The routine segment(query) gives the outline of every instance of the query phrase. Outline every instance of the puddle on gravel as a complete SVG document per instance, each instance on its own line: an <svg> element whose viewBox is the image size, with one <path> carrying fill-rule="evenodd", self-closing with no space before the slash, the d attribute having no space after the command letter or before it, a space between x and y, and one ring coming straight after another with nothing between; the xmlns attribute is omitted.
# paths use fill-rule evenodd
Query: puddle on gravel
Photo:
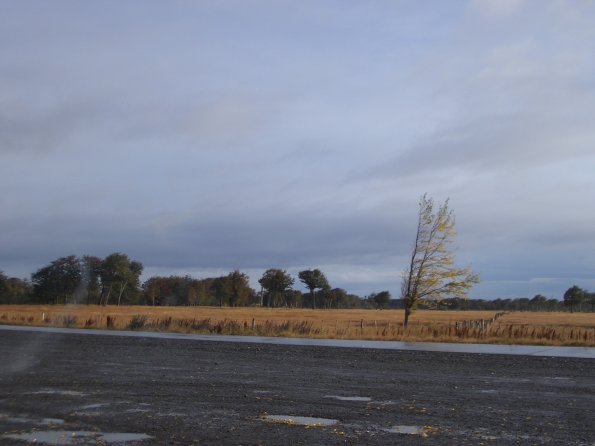
<svg viewBox="0 0 595 446"><path fill-rule="evenodd" d="M392 427L385 430L390 433L413 435L417 435L425 437L427 434L422 426L406 425L396 425Z"/></svg>
<svg viewBox="0 0 595 446"><path fill-rule="evenodd" d="M152 438L152 437L146 434L132 433L103 433L99 436L101 440L111 443L122 443L130 441L140 441Z"/></svg>
<svg viewBox="0 0 595 446"><path fill-rule="evenodd" d="M13 416L6 414L0 413L0 420L1 420L14 423L28 423L32 421L31 419L25 417L19 416Z"/></svg>
<svg viewBox="0 0 595 446"><path fill-rule="evenodd" d="M30 433L18 434L7 434L0 438L5 438L43 444L48 444L61 446L66 445L91 445L100 444L100 442L117 443L125 443L131 441L140 441L149 439L154 437L144 434L136 433L113 433L85 431L35 431Z"/></svg>
<svg viewBox="0 0 595 446"><path fill-rule="evenodd" d="M40 424L48 426L53 425L60 425L65 423L65 420L61 419L53 418L45 418L41 420Z"/></svg>
<svg viewBox="0 0 595 446"><path fill-rule="evenodd" d="M178 412L171 411L169 412L159 412L155 415L162 417L176 417L183 418L187 416L187 414Z"/></svg>
<svg viewBox="0 0 595 446"><path fill-rule="evenodd" d="M125 410L125 413L144 413L149 412L149 409L133 408Z"/></svg>
<svg viewBox="0 0 595 446"><path fill-rule="evenodd" d="M42 390L31 392L28 394L37 395L51 395L72 396L85 396L86 394L82 392L69 390L51 389L42 389Z"/></svg>
<svg viewBox="0 0 595 446"><path fill-rule="evenodd" d="M297 416L285 415L267 415L263 417L263 421L273 423L286 424L293 425L317 427L331 426L337 424L338 420L333 419L310 417Z"/></svg>
<svg viewBox="0 0 595 446"><path fill-rule="evenodd" d="M323 397L328 398L335 399L341 401L365 402L372 402L371 398L367 397L351 396L344 396L330 395L326 395Z"/></svg>
<svg viewBox="0 0 595 446"><path fill-rule="evenodd" d="M81 407L82 410L90 410L102 408L102 407L109 406L109 403L94 403L96 404L92 404L86 405Z"/></svg>
<svg viewBox="0 0 595 446"><path fill-rule="evenodd" d="M36 419L29 418L22 416L13 416L1 413L0 414L0 420L1 420L13 423L27 423L38 424L47 426L52 425L64 424L65 420L56 418L44 418L40 420Z"/></svg>

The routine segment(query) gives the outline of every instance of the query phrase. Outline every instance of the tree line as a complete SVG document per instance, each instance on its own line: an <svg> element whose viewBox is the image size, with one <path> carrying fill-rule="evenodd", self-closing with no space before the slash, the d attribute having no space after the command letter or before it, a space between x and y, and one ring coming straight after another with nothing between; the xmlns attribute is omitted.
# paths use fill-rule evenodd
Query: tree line
<svg viewBox="0 0 595 446"><path fill-rule="evenodd" d="M323 272L318 269L310 269L299 272L297 278L308 291L304 292L294 289L296 281L285 269L269 268L258 281L260 290L251 288L248 275L237 270L219 277L198 279L188 276L154 276L141 283L142 263L131 259L126 254L114 253L104 258L86 255L80 258L72 255L56 259L33 273L30 280L8 277L0 271L0 304L18 303L25 304L71 304L181 306L254 306L310 308L407 308L404 299L392 299L389 291L382 291L362 297L352 294L341 288L332 288ZM419 309L458 310L531 311L595 311L595 294L574 285L564 293L561 300L538 295L531 298L514 298L487 300L456 297L437 299L419 299L416 303Z"/></svg>
<svg viewBox="0 0 595 446"><path fill-rule="evenodd" d="M87 255L80 258L74 255L58 258L31 274L31 280L8 277L0 271L0 304L16 303L29 304L71 304L181 306L243 306L333 308L380 308L389 306L391 299L389 291L382 291L363 298L349 293L343 289L331 287L325 275L318 268L299 271L298 280L309 290L305 293L294 289L295 279L286 270L274 268L268 269L259 280L260 290L254 290L250 285L248 275L238 270L219 277L197 279L190 276L154 276L141 283L142 263L131 259L124 253L113 253L104 258Z"/></svg>
<svg viewBox="0 0 595 446"><path fill-rule="evenodd" d="M595 293L591 293L576 286L573 286L566 291L561 300L553 297L548 298L540 294L536 295L532 298L520 297L522 298L498 298L491 300L479 299L447 298L434 301L421 301L418 306L419 309L456 310L491 311L522 311L551 312L562 311L595 312ZM404 308L402 301L395 301L394 308ZM577 299L575 293L576 289L581 290Z"/></svg>
<svg viewBox="0 0 595 446"><path fill-rule="evenodd" d="M0 270L0 303L66 304L73 303L99 304L104 305L114 303L118 304L139 303L142 299L142 292L140 288L140 276L143 270L142 263L130 259L127 255L120 253L113 253L102 259L95 256L86 255L81 258L73 255L59 258L31 274L31 281L14 278L7 278Z"/></svg>

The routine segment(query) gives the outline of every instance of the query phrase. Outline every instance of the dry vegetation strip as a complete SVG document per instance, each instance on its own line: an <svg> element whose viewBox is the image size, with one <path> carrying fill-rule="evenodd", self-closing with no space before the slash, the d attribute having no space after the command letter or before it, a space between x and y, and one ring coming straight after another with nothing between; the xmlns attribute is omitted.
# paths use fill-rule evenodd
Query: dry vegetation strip
<svg viewBox="0 0 595 446"><path fill-rule="evenodd" d="M193 333L209 333L245 335L385 340L451 342L470 342L520 344L595 346L595 313L547 313L519 312L506 314L490 324L483 324L479 321L492 320L496 313L488 311L419 311L415 313L407 329L403 329L403 310L321 310L247 307L229 308L205 307L91 306L81 305L58 306L24 305L5 305L0 307L0 323L46 326L61 326L85 328L129 329Z"/></svg>

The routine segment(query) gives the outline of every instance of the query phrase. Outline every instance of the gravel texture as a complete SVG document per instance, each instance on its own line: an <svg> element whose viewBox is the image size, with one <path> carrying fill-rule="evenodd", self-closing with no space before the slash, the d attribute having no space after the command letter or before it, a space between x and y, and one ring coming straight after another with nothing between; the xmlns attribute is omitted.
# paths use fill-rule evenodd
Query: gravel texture
<svg viewBox="0 0 595 446"><path fill-rule="evenodd" d="M110 444L145 445L234 444L293 445L371 444L504 445L518 444L595 445L595 360L587 359L274 345L64 334L0 331L0 444Z"/></svg>

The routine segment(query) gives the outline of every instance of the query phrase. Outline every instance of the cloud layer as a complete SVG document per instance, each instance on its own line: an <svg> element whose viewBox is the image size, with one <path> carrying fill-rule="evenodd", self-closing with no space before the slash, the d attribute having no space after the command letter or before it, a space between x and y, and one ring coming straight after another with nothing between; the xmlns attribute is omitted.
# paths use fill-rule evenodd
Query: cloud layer
<svg viewBox="0 0 595 446"><path fill-rule="evenodd" d="M366 5L344 2L283 4L272 2L116 2L98 5L65 1L0 3L0 163L0 270L23 277L59 256L72 253L104 255L120 250L143 262L149 273L187 273L199 276L239 268L249 271L254 283L265 268L322 268L333 284L363 295L386 288L398 296L400 274L412 242L419 196L426 192L440 201L450 196L457 217L459 262L472 264L484 280L471 294L475 297L531 296L538 293L556 297L573 284L595 289L595 242L591 234L595 221L595 131L591 122L595 112L594 7L587 2L460 1L425 4L382 2Z"/></svg>

